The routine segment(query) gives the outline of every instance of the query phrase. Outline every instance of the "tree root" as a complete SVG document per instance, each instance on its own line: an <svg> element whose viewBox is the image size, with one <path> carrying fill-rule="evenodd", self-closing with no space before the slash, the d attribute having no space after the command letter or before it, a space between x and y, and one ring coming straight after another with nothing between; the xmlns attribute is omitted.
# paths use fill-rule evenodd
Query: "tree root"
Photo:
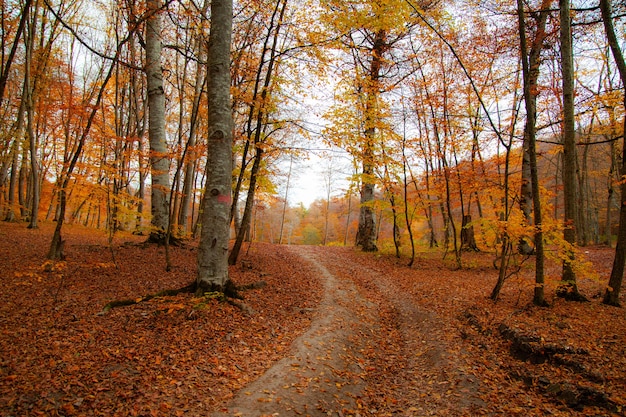
<svg viewBox="0 0 626 417"><path fill-rule="evenodd" d="M584 407L589 406L602 408L614 413L621 412L621 406L617 403L608 397L606 393L594 387L564 382L556 382L550 381L547 377L534 375L528 371L514 371L509 373L512 378L518 380L523 381L527 386L532 387L543 394L565 404L569 408L579 411L583 411Z"/></svg>
<svg viewBox="0 0 626 417"><path fill-rule="evenodd" d="M212 291L203 291L199 295L196 281L184 287L176 289L168 289L160 291L154 294L149 294L136 299L131 299L115 300L108 303L104 306L101 314L105 314L109 311L114 308L127 306L141 303L158 297L173 296L183 293L196 293L198 296L214 292ZM227 281L229 282L222 291L217 292L222 296L216 297L232 305L251 315L255 314L254 310L241 301L236 300L243 300L243 296L239 295L239 291L243 291L263 288L267 286L266 281L260 281L253 283L240 286L236 286L232 281Z"/></svg>
<svg viewBox="0 0 626 417"><path fill-rule="evenodd" d="M167 234L163 232L159 231L160 232L152 232L144 243L149 244L156 244L163 247L166 243L167 238ZM182 239L173 235L170 235L169 240L169 245L171 246L180 247L184 246L184 239Z"/></svg>
<svg viewBox="0 0 626 417"><path fill-rule="evenodd" d="M114 300L106 304L103 308L103 314L114 308L132 305L147 301L157 297L172 296L182 293L194 293L196 290L196 281L184 287L177 289L171 289L163 290L154 294L149 294L137 299Z"/></svg>

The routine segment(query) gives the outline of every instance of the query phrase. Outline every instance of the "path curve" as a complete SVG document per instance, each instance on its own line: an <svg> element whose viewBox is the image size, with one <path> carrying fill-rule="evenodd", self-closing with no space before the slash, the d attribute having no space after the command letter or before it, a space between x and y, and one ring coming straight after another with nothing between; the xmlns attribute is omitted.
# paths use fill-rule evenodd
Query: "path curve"
<svg viewBox="0 0 626 417"><path fill-rule="evenodd" d="M362 339L354 336L369 329L371 320L375 318L375 306L360 296L355 284L348 280L339 280L325 268L312 247L292 246L288 248L313 266L324 286L324 295L309 330L294 341L289 355L276 363L256 381L241 390L229 404L228 409L213 416L323 416L335 415L343 409L352 409L364 386L364 380L353 376L361 373L358 363L354 363L352 352L358 352L360 347L355 345L355 340Z"/></svg>
<svg viewBox="0 0 626 417"><path fill-rule="evenodd" d="M294 341L289 355L276 363L258 379L240 391L224 410L213 416L217 417L228 416L344 416L351 415L374 416L380 415L407 416L441 415L452 416L476 415L484 405L479 398L480 383L466 373L459 358L451 354L443 333L451 330L444 327L435 313L420 307L419 301L402 292L385 273L368 267L342 249L307 246L289 246L288 249L312 266L324 286L324 295L308 331Z"/></svg>

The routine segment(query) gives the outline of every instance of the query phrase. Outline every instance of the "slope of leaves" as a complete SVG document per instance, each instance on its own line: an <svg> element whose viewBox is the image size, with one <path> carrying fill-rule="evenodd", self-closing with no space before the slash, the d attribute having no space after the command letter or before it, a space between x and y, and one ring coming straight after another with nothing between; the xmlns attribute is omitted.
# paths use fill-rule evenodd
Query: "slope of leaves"
<svg viewBox="0 0 626 417"><path fill-rule="evenodd" d="M230 275L239 285L265 280L265 289L245 291L246 304L256 312L252 316L230 304L187 294L158 298L142 303L101 313L103 306L112 300L134 298L168 288L182 287L195 279L195 251L191 248L173 248L174 272L165 273L163 247L137 245L143 238L125 236L114 240L115 263L108 248L106 236L88 229L68 228L66 250L69 258L64 262L51 264L43 261L52 230L49 224L36 231L12 224L1 224L0 229L0 268L4 273L0 285L0 415L36 415L203 415L232 396L235 391L262 373L288 349L293 339L309 325L313 307L318 303L321 291L318 282L286 254L261 245L254 245L245 256L245 268L233 267Z"/></svg>

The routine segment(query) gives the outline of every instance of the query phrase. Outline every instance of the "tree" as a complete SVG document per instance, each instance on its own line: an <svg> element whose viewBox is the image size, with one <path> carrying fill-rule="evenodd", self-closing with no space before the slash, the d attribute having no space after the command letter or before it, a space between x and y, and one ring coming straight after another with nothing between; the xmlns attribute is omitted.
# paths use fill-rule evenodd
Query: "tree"
<svg viewBox="0 0 626 417"><path fill-rule="evenodd" d="M390 72L399 72L399 66L390 59L390 53L398 43L405 39L414 25L410 14L412 7L405 1L330 1L325 4L328 10L324 17L332 31L336 33L339 40L336 44L338 50L343 51L352 61L343 75L349 88L346 96L352 103L351 115L338 113L347 111L339 107L335 109L337 124L347 117L353 117L357 121L347 125L355 131L343 132L347 126L336 126L328 129L336 145L347 147L361 166L360 180L360 208L356 243L363 251L372 252L379 250L376 243L377 234L376 219L374 210L376 179L376 170L380 164L378 146L385 116L386 104L382 94L393 89L387 79Z"/></svg>
<svg viewBox="0 0 626 417"><path fill-rule="evenodd" d="M551 0L543 0L536 23L536 30L529 54L526 39L526 27L522 0L517 0L520 41L520 52L522 60L524 101L526 108L526 121L524 129L523 166L527 163L529 172L525 174L523 168L522 179L522 196L521 200L523 215L528 216L529 192L533 207L535 232L534 239L536 259L535 264L535 283L533 303L539 306L546 305L544 290L544 256L541 205L539 195L539 180L537 170L536 139L536 100L537 82L539 73L540 55L545 35L545 25ZM522 249L522 253L528 253L528 249Z"/></svg>
<svg viewBox="0 0 626 417"><path fill-rule="evenodd" d="M272 15L264 41L258 68L255 79L253 96L249 111L246 130L246 147L253 143L255 153L250 175L250 179L241 226L237 232L236 239L229 257L229 262L232 266L236 263L245 236L249 231L256 191L262 162L264 157L266 145L265 141L270 134L266 131L269 125L267 117L271 110L272 87L275 73L279 64L280 51L278 49L284 17L288 2L287 0L277 0ZM243 177L245 161L242 161L242 170L238 179L235 194L235 205L238 199L239 188Z"/></svg>
<svg viewBox="0 0 626 417"><path fill-rule="evenodd" d="M188 223L188 214L194 191L194 185L196 176L197 154L195 147L198 134L200 118L199 113L201 99L207 81L205 72L204 70L206 66L199 62L196 65L196 76L194 84L192 108L189 124L189 136L186 149L187 157L185 163L184 180L178 222L183 232L187 232L191 229ZM201 62L205 55L204 51L207 49L203 47L205 40L202 34L206 26L206 13L209 4L209 0L205 0L200 11L200 34L197 34L194 40L194 48L197 52Z"/></svg>
<svg viewBox="0 0 626 417"><path fill-rule="evenodd" d="M524 130L524 139L522 147L523 154L522 159L522 181L520 195L520 207L527 222L532 223L531 215L535 192L533 186L531 153L537 151L530 148L534 145L536 138L536 113L538 89L538 80L540 72L541 53L546 35L545 29L548 16L550 12L551 0L542 0L539 11L533 14L535 25L534 37L530 42L530 52L526 43L526 22L524 14L523 4L518 1L518 21L521 45L520 49L524 74L524 98L527 115ZM522 239L519 246L520 253L528 255L538 248L532 248L526 240ZM540 229L535 222L535 228Z"/></svg>
<svg viewBox="0 0 626 417"><path fill-rule="evenodd" d="M574 97L574 74L572 36L571 31L570 0L560 0L559 5L561 52L562 88L563 104L563 130L562 134L563 154L562 176L564 201L564 228L563 237L567 245L566 252L566 259L564 259L561 283L557 293L560 296L569 300L576 300L581 301L586 299L578 292L574 267L575 260L574 247L577 243L576 219L578 218L577 195L577 158L575 136Z"/></svg>
<svg viewBox="0 0 626 417"><path fill-rule="evenodd" d="M32 0L25 0L18 24L10 51L5 60L4 54L3 52L1 67L2 70L0 74L0 105L3 99L12 64L14 60L19 44L19 40L23 33L29 17L32 4ZM5 29L4 12L2 25L3 26L2 35L2 44L4 45L6 41L5 36ZM4 1L2 7L4 11Z"/></svg>
<svg viewBox="0 0 626 417"><path fill-rule="evenodd" d="M228 252L230 232L230 211L232 202L231 191L232 167L232 137L233 128L230 97L231 76L230 71L230 50L232 34L232 16L233 4L232 0L211 0L211 25L207 57L208 65L208 149L206 171L207 176L201 213L201 233L198 251L198 264L197 291L226 291L231 286L228 271Z"/></svg>
<svg viewBox="0 0 626 417"><path fill-rule="evenodd" d="M618 237L614 260L608 285L603 298L603 303L610 305L619 306L619 298L623 277L626 260L626 148L626 116L624 116L622 133L623 139L623 150L620 187L621 192ZM600 0L600 5L603 23L610 48L617 66L622 85L622 89L626 89L626 63L617 38L613 24L611 6L610 0ZM626 109L626 93L622 92L624 108Z"/></svg>
<svg viewBox="0 0 626 417"><path fill-rule="evenodd" d="M151 175L151 207L152 217L151 224L153 228L149 239L157 242L162 241L169 226L169 196L170 184L169 169L170 165L165 132L165 93L163 85L163 73L161 65L161 54L162 50L161 37L161 19L162 7L161 0L146 0L146 11L145 48L146 52L145 63L145 69L147 80L147 87L149 118L148 125L150 149Z"/></svg>
<svg viewBox="0 0 626 417"><path fill-rule="evenodd" d="M95 120L106 92L108 83L113 76L124 45L134 34L136 27L131 27L127 36L117 42L114 57L110 58L108 70L104 59L96 77L100 82L93 83L92 88L83 98L82 106L85 110L85 116L84 125L79 125L75 132L66 131L66 146L61 174L57 180L58 190L59 214L50 247L47 255L48 259L58 259L63 258L64 241L61 234L67 208L68 190L74 171L82 156ZM74 92L70 90L70 99ZM69 138L75 133L76 138ZM57 14L50 8L53 13Z"/></svg>

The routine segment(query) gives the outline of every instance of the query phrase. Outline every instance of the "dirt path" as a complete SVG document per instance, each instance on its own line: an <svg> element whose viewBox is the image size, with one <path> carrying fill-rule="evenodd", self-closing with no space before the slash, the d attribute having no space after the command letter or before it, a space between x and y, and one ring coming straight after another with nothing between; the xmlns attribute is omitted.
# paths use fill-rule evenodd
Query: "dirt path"
<svg viewBox="0 0 626 417"><path fill-rule="evenodd" d="M358 346L358 340L364 338L354 337L367 331L371 322L375 317L374 305L361 297L354 283L347 280L339 280L326 269L312 248L302 247L292 247L302 258L304 262L312 263L319 274L318 278L324 282L324 296L309 330L294 342L290 355L278 362L260 378L240 392L229 405L228 411L214 415L219 416L233 415L250 416L279 415L283 416L300 415L320 416L337 415L337 411L357 408L356 402L364 387L364 381L358 376L361 372L358 362L354 362L353 352L358 352L362 346Z"/></svg>
<svg viewBox="0 0 626 417"><path fill-rule="evenodd" d="M347 262L342 254L315 247L291 247L304 261L314 266L324 284L324 296L310 329L295 342L289 355L277 363L259 379L239 392L227 409L216 415L267 416L271 415L288 416L401 415L405 416L438 415L466 415L482 405L477 396L478 384L472 377L466 376L458 359L449 354L442 332L446 331L433 313L423 310L394 286L390 278L355 262Z"/></svg>

